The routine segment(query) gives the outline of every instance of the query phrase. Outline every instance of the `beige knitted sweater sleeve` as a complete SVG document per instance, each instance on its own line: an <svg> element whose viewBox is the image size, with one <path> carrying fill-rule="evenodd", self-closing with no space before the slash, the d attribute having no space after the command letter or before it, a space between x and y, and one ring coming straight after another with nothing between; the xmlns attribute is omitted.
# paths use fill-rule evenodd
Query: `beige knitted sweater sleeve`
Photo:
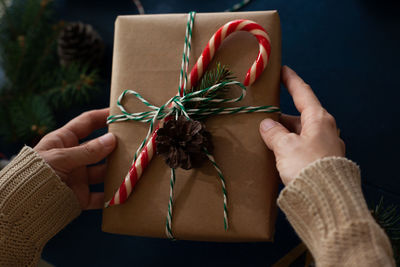
<svg viewBox="0 0 400 267"><path fill-rule="evenodd" d="M309 248L314 256L318 266L394 266L391 247L388 239L385 234L374 221L367 208L361 190L359 168L352 162L344 158L326 158L315 162L304 169L296 179L281 192L278 203L297 232ZM25 147L12 162L0 172L0 266L36 266L43 248L47 241L80 214L81 210L78 202L72 191L61 181L47 163L29 147Z"/></svg>
<svg viewBox="0 0 400 267"><path fill-rule="evenodd" d="M282 191L278 199L278 204L285 214L295 230L314 256L317 266L395 266L391 245L385 233L377 224L369 212L361 190L360 168L354 163L346 158L328 157L319 160L309 165L287 186Z"/></svg>
<svg viewBox="0 0 400 267"><path fill-rule="evenodd" d="M81 211L80 206L74 194L59 178L47 163L32 149L28 147L24 147L14 160L5 167L0 173L0 266L37 266L43 247L50 239L70 222L79 215Z"/></svg>

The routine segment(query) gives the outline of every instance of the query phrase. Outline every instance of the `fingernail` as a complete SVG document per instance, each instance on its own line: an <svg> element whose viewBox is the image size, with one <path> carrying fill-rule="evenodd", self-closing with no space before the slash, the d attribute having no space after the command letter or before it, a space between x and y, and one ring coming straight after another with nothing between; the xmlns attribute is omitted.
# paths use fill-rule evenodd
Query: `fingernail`
<svg viewBox="0 0 400 267"><path fill-rule="evenodd" d="M115 142L115 138L113 134L112 133L108 133L104 135L99 138L100 143L104 146L107 147L114 145Z"/></svg>
<svg viewBox="0 0 400 267"><path fill-rule="evenodd" d="M261 123L261 128L263 132L264 130L264 132L269 130L269 129L273 127L277 124L274 120L270 119L264 119Z"/></svg>

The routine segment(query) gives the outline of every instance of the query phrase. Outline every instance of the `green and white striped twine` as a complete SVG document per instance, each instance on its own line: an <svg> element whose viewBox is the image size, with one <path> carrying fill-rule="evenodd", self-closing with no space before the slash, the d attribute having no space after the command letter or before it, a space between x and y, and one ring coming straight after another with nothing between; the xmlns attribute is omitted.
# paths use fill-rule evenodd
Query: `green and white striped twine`
<svg viewBox="0 0 400 267"><path fill-rule="evenodd" d="M267 106L215 107L186 108L186 105L191 102L199 102L208 104L217 103L235 103L241 101L246 95L246 88L242 83L235 81L223 82L201 90L187 93L185 89L187 82L187 77L191 44L191 38L195 12L190 12L188 18L179 82L178 92L182 92L181 97L179 94L173 97L160 107L153 105L134 90L125 90L119 97L117 101L117 105L123 114L109 116L107 120L108 124L124 121L137 121L146 123L150 123L148 133L135 154L135 161L138 154L146 144L153 130L156 121L162 121L168 117L182 114L188 119L192 118L197 119L204 119L214 115L232 114L262 112L265 113L280 112L279 108L271 105ZM216 170L221 183L223 196L224 226L226 231L229 226L228 222L227 193L226 186L224 177L214 158L207 150L204 151ZM172 216L174 191L174 187L176 178L175 173L175 169L171 168L170 189L168 208L166 222L166 233L169 238L174 239L172 232ZM150 111L131 113L125 110L122 104L124 97L129 94L133 95L148 107ZM211 94L221 89L226 86L234 86L241 89L241 94L235 98L217 98L216 94ZM211 95L211 97L202 97L205 95Z"/></svg>
<svg viewBox="0 0 400 267"><path fill-rule="evenodd" d="M173 200L174 194L174 187L176 178L175 173L175 169L171 167L170 191L169 196L168 208L167 212L166 225L166 234L168 238L173 239L174 239L172 232L172 216L173 204L174 198Z"/></svg>
<svg viewBox="0 0 400 267"><path fill-rule="evenodd" d="M184 48L183 52L181 69L180 73L179 84L180 91L177 92L181 94L182 95L184 95L187 82L187 77L189 62L190 53L191 47L191 43L192 31L195 14L195 12L189 12L185 36ZM182 85L182 79L184 75L184 80Z"/></svg>
<svg viewBox="0 0 400 267"><path fill-rule="evenodd" d="M224 228L226 231L229 227L228 222L227 197L227 193L224 176L223 176L222 172L216 162L213 156L205 149L205 152L207 156L213 165L217 172L220 179L221 185L222 186L223 200L224 219Z"/></svg>
<svg viewBox="0 0 400 267"><path fill-rule="evenodd" d="M231 81L229 82L223 82L201 90L188 93L182 97L177 95L168 100L165 104L160 107L155 106L150 103L137 92L133 90L125 90L119 97L117 101L117 105L123 114L109 116L107 120L108 124L116 122L127 121L132 120L147 123L151 122L154 120L161 120L171 114L175 114L178 110L189 116L186 117L202 118L214 115L228 114L247 113L262 112L267 113L278 112L279 108L270 105L266 106L221 107L213 108L214 107L192 108L186 109L184 105L190 102L215 103L233 103L241 101L246 96L246 87L241 83L237 81ZM152 110L143 112L131 113L127 112L121 103L124 97L129 94L132 94L143 103ZM198 96L206 93L210 93L220 89L228 85L235 85L241 88L241 95L235 98L225 98L219 99L214 96L208 97L204 97ZM167 107L172 103L176 104L173 107Z"/></svg>

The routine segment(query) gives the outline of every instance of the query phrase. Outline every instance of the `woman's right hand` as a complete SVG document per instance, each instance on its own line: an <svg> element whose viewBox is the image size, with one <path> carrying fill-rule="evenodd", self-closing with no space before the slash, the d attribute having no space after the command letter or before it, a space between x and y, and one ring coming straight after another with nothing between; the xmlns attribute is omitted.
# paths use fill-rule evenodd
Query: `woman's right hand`
<svg viewBox="0 0 400 267"><path fill-rule="evenodd" d="M345 157L345 145L338 135L338 131L334 117L327 112L322 106L309 85L304 82L291 68L284 66L281 72L281 78L282 82L286 87L293 98L294 103L301 116L294 116L282 114L280 118L280 123L270 119L263 120L260 125L260 133L266 145L274 152L276 159L276 165L283 183L287 185L299 174L301 170L311 163L321 158L332 156Z"/></svg>
<svg viewBox="0 0 400 267"><path fill-rule="evenodd" d="M34 149L50 166L64 183L73 191L80 204L82 209L101 209L104 204L104 192L90 192L89 184L103 183L106 170L106 163L93 166L87 166L96 163L102 160L112 152L116 146L117 141L115 136L111 133L106 134L91 141L80 144L79 140L86 137L94 131L101 128L106 127L106 121L110 109L106 109L94 110L86 112L75 118L64 126L44 136Z"/></svg>

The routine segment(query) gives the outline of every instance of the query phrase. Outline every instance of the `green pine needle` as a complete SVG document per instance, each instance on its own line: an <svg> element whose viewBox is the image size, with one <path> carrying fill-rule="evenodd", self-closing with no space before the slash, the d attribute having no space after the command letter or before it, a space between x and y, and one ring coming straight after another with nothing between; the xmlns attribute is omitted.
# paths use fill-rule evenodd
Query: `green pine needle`
<svg viewBox="0 0 400 267"><path fill-rule="evenodd" d="M15 131L14 132L16 136L17 140L33 140L44 135L55 128L55 121L52 112L47 103L45 98L37 95L35 96L31 96L27 95L27 96L16 99L10 103L11 122L14 127Z"/></svg>
<svg viewBox="0 0 400 267"><path fill-rule="evenodd" d="M16 0L6 10L5 14L0 20L0 49L1 65L8 82L5 90L22 92L29 90L31 93L40 89L38 82L42 75L49 74L49 70L53 70L54 66L58 64L58 60L56 52L56 41L58 33L58 28L54 25L51 17L52 9L51 5L48 0L28 0L24 1Z"/></svg>
<svg viewBox="0 0 400 267"><path fill-rule="evenodd" d="M0 19L0 66L4 74L4 78L0 87L0 135L8 142L22 142L32 144L47 132L55 127L54 113L89 101L89 99L98 88L100 80L98 70L89 68L80 63L64 67L60 66L57 50L57 38L63 26L62 22L56 22L53 15L52 0L13 0L9 7L4 0L0 0L0 4L5 9L3 15Z"/></svg>
<svg viewBox="0 0 400 267"><path fill-rule="evenodd" d="M382 197L379 202L371 212L372 215L376 221L384 230L388 236L391 242L393 250L394 257L398 267L400 265L400 215L398 211L398 206L392 205L386 207L384 206L383 197Z"/></svg>
<svg viewBox="0 0 400 267"><path fill-rule="evenodd" d="M97 87L99 79L98 71L89 69L88 66L81 66L78 64L71 64L60 69L62 70L57 70L52 77L50 76L43 77L42 81L43 87L50 87L50 89L44 93L51 105L55 108L63 108L68 107L75 103L79 103L80 104L88 102L92 94L97 91L98 87ZM52 86L46 85L49 83L54 83L54 78L58 82Z"/></svg>
<svg viewBox="0 0 400 267"><path fill-rule="evenodd" d="M192 91L197 91L205 89L219 83L224 82L232 81L234 78L231 72L226 65L222 65L219 61L216 65L216 67L210 70L207 70L201 79L199 83Z"/></svg>
<svg viewBox="0 0 400 267"><path fill-rule="evenodd" d="M206 71L197 86L193 87L185 92L188 93L202 90L223 82L229 82L234 80L235 78L231 72L226 65L222 65L219 61L214 68ZM199 97L223 97L229 90L230 88L227 84L218 90L213 92L206 92ZM190 103L186 106L189 108L202 108L206 106L211 107L215 103L210 102L201 104L197 103Z"/></svg>

